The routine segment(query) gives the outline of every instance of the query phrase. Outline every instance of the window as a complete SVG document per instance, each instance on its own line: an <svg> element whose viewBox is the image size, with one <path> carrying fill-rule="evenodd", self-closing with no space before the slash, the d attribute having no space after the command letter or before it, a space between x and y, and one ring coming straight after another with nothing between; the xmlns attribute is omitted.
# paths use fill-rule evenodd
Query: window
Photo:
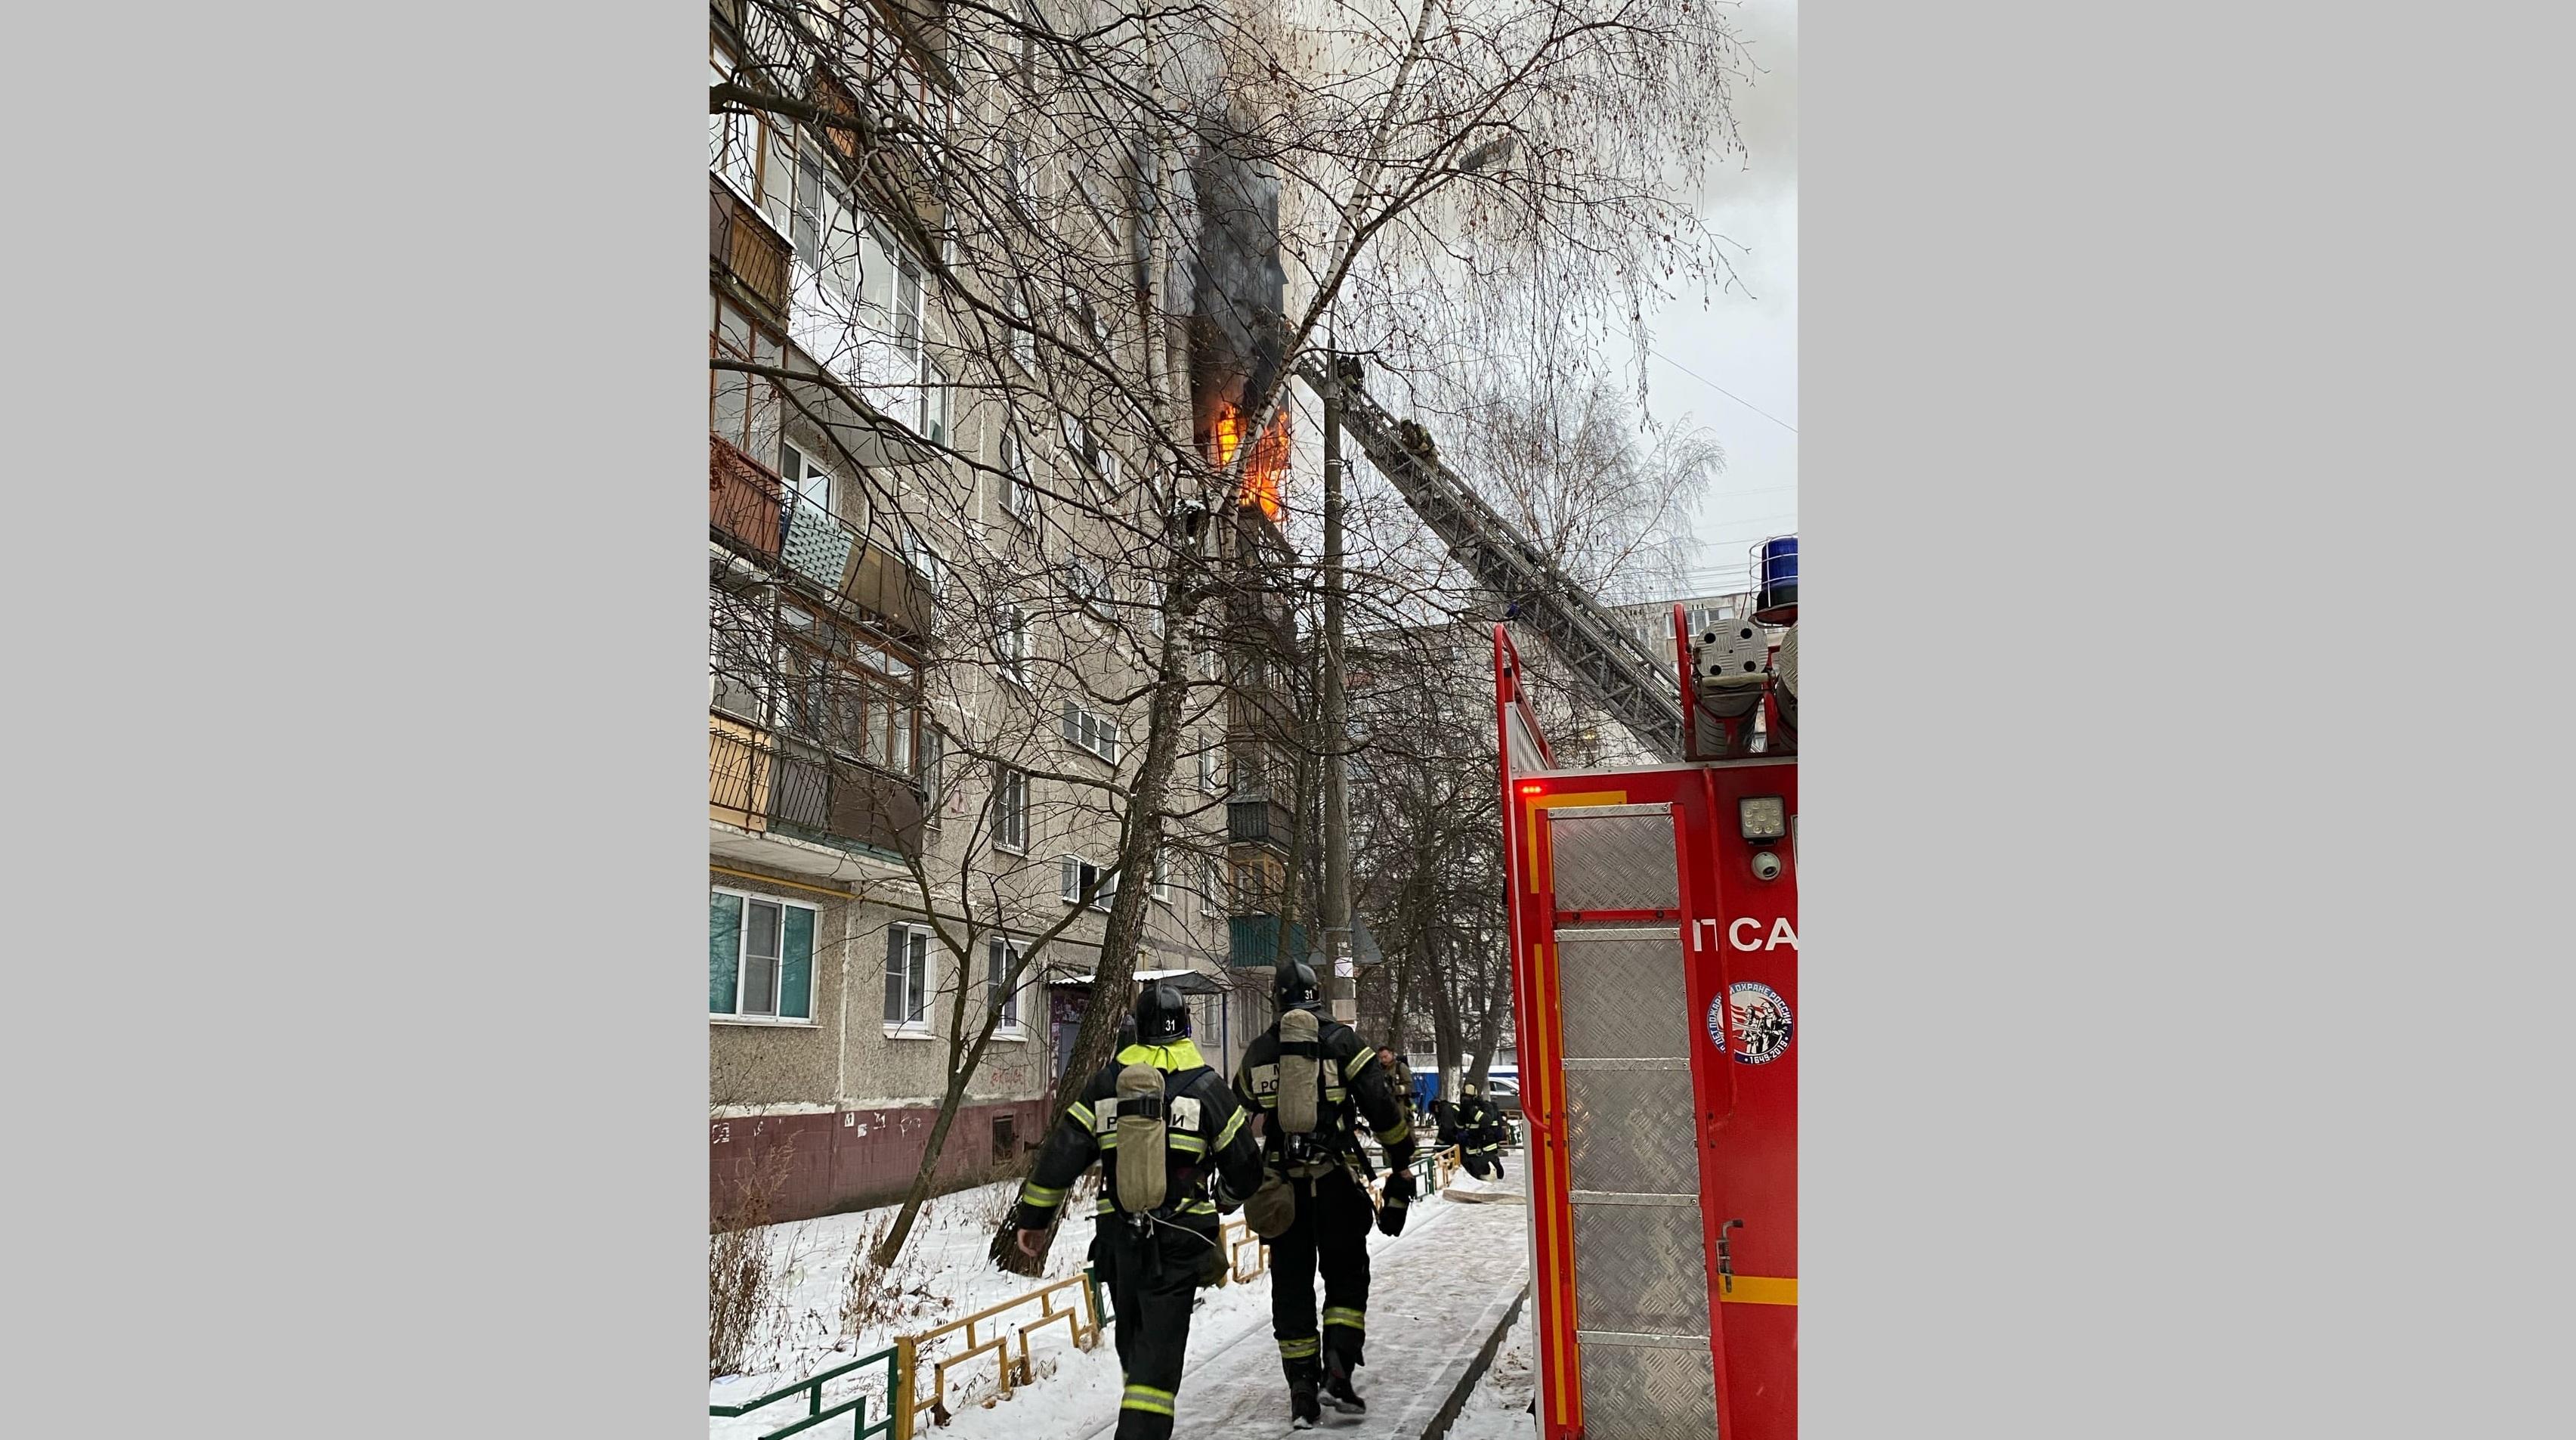
<svg viewBox="0 0 2576 1440"><path fill-rule="evenodd" d="M1036 214L1038 199L1034 168L1022 143L1012 139L1005 144L1005 166L1009 181L1011 199L1030 215Z"/></svg>
<svg viewBox="0 0 2576 1440"><path fill-rule="evenodd" d="M763 599L716 584L710 587L710 660L712 675L711 706L758 725L767 724L776 660L773 633Z"/></svg>
<svg viewBox="0 0 2576 1440"><path fill-rule="evenodd" d="M1107 716L1068 700L1063 705L1062 726L1065 740L1077 747L1113 765L1119 757L1119 726Z"/></svg>
<svg viewBox="0 0 2576 1440"><path fill-rule="evenodd" d="M1205 860L1203 880L1202 897L1212 909L1223 909L1229 905L1229 888L1225 863L1221 858L1210 857Z"/></svg>
<svg viewBox="0 0 2576 1440"><path fill-rule="evenodd" d="M903 523L898 533L898 549L903 562L926 584L935 600L944 595L946 569L944 561L911 524Z"/></svg>
<svg viewBox="0 0 2576 1440"><path fill-rule="evenodd" d="M1037 509L1037 493L1030 479L1025 446L1015 431L1007 427L1001 430L998 442L999 467L1002 471L1002 504L1005 511L1024 523L1034 523Z"/></svg>
<svg viewBox="0 0 2576 1440"><path fill-rule="evenodd" d="M1117 885L1115 873L1104 876L1100 868L1075 856L1063 856L1060 861L1060 899L1067 904L1080 904L1085 891L1097 885L1098 891L1091 902L1091 909L1106 912L1113 906Z"/></svg>
<svg viewBox="0 0 2576 1440"><path fill-rule="evenodd" d="M710 959L710 1014L743 1019L807 1021L812 1018L812 950L817 912L814 907L731 890L711 890Z"/></svg>
<svg viewBox="0 0 2576 1440"><path fill-rule="evenodd" d="M920 362L920 387L915 429L917 433L935 445L949 444L950 394L944 371L925 355Z"/></svg>
<svg viewBox="0 0 2576 1440"><path fill-rule="evenodd" d="M796 189L798 138L794 125L769 115L750 113L710 113L710 167L784 235L790 232ZM718 85L736 78L733 58L718 45L711 50L711 82Z"/></svg>
<svg viewBox="0 0 2576 1440"><path fill-rule="evenodd" d="M1026 772L1004 767L996 771L992 810L993 845L998 849L1017 854L1025 854L1028 846L1029 828L1029 777Z"/></svg>
<svg viewBox="0 0 2576 1440"><path fill-rule="evenodd" d="M780 452L780 406L774 382L765 377L711 367L710 431L765 465L776 463ZM781 347L777 337L756 327L745 313L728 301L717 301L710 341L713 358L772 367L780 365Z"/></svg>
<svg viewBox="0 0 2576 1440"><path fill-rule="evenodd" d="M1006 678L1025 688L1030 685L1031 636L1025 612L1016 605L1002 609L996 631L996 653Z"/></svg>
<svg viewBox="0 0 2576 1440"><path fill-rule="evenodd" d="M1008 298L1012 328L1010 340L1010 350L1015 360L1025 369L1034 370L1036 358L1036 339L1029 307L1023 294L1014 287Z"/></svg>
<svg viewBox="0 0 2576 1440"><path fill-rule="evenodd" d="M781 442L782 463L781 472L801 504L809 503L825 514L833 514L833 479L828 470L816 463L792 442Z"/></svg>
<svg viewBox="0 0 2576 1440"><path fill-rule="evenodd" d="M1221 759L1219 751L1213 747L1198 752L1197 759L1198 783L1203 792L1212 795L1224 794Z"/></svg>
<svg viewBox="0 0 2576 1440"><path fill-rule="evenodd" d="M931 932L922 926L894 925L887 928L884 1024L890 1031L929 1032L927 1003L931 987Z"/></svg>
<svg viewBox="0 0 2576 1440"><path fill-rule="evenodd" d="M923 791L923 816L925 824L934 828L938 826L945 796L943 766L945 749L943 732L934 726L925 724L920 728L915 778Z"/></svg>
<svg viewBox="0 0 2576 1440"><path fill-rule="evenodd" d="M1168 858L1166 853L1159 845L1152 854L1150 895L1153 900L1168 905L1171 901Z"/></svg>
<svg viewBox="0 0 2576 1440"><path fill-rule="evenodd" d="M1087 560L1075 559L1067 562L1066 570L1068 590L1076 601L1096 614L1100 613L1101 603L1107 597L1107 580L1099 568Z"/></svg>
<svg viewBox="0 0 2576 1440"><path fill-rule="evenodd" d="M1020 1030L1020 999L1013 969L1018 963L1018 949L1003 937L991 936L987 943L987 966L988 1004L999 1013L997 1032L1017 1034Z"/></svg>

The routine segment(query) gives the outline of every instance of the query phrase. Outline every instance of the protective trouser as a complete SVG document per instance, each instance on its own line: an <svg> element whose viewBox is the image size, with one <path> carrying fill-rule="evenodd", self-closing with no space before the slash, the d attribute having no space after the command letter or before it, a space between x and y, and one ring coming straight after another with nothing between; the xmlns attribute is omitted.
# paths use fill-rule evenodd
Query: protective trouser
<svg viewBox="0 0 2576 1440"><path fill-rule="evenodd" d="M1115 1440L1167 1440L1173 1430L1175 1398L1182 1373L1196 1289L1209 1252L1217 1243L1214 1232L1174 1221L1155 1223L1148 1237L1136 1236L1122 1216L1102 1215L1092 1255L1096 1275L1110 1296L1115 1349L1125 1376Z"/></svg>
<svg viewBox="0 0 2576 1440"><path fill-rule="evenodd" d="M1353 1371L1363 1363L1369 1268L1366 1240L1374 1215L1367 1194L1348 1169L1336 1169L1310 1180L1292 1180L1297 1215L1288 1230L1270 1242L1274 1329L1288 1380L1319 1378L1322 1354L1332 1354ZM1324 1286L1322 1329L1318 1330L1313 1277L1320 1271Z"/></svg>

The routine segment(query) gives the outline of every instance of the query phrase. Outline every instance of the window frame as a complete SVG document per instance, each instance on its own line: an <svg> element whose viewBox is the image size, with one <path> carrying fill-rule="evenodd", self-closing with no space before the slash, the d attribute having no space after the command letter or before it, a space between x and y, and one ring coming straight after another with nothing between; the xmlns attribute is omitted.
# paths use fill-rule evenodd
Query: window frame
<svg viewBox="0 0 2576 1440"><path fill-rule="evenodd" d="M914 946L918 946L920 1019L891 1020L881 1017L881 1029L888 1039L934 1039L938 1008L931 1002L935 996L939 949L935 934L930 926L897 920L888 924L887 931L901 933L905 938L907 992L912 989Z"/></svg>
<svg viewBox="0 0 2576 1440"><path fill-rule="evenodd" d="M1106 913L1112 908L1119 888L1118 877L1107 868L1096 865L1077 855L1067 853L1059 856L1059 902L1066 905L1081 906L1081 871L1092 871L1094 885L1101 886L1088 907L1094 911Z"/></svg>
<svg viewBox="0 0 2576 1440"><path fill-rule="evenodd" d="M744 902L735 923L735 1010L731 1012L707 1011L709 1023L798 1028L819 1028L820 1020L814 1015L821 968L816 952L822 943L821 906L739 886L709 884L709 894L731 895ZM773 1011L783 1006L786 965L786 909L804 910L812 918L807 963L806 1016L746 1013L742 1010L745 949L748 943L750 906L756 903L780 907L779 948L773 982Z"/></svg>
<svg viewBox="0 0 2576 1440"><path fill-rule="evenodd" d="M1023 958L1018 946L1009 937L996 934L987 936L985 982L988 989L988 1010L1001 1010L1002 1017L992 1030L995 1040L1024 1041L1028 1036L1023 992L1025 988L1025 973L1005 988L1003 978L996 974L996 958L1000 958L1005 971Z"/></svg>
<svg viewBox="0 0 2576 1440"><path fill-rule="evenodd" d="M996 767L991 800L991 847L999 852L1024 857L1030 852L1031 789L1029 772L1003 764ZM1015 791L1018 799L1017 807L1010 806L1005 799ZM1005 837L1015 828L1017 836L1016 844Z"/></svg>
<svg viewBox="0 0 2576 1440"><path fill-rule="evenodd" d="M1082 752L1113 766L1118 765L1123 743L1122 726L1116 718L1067 698L1062 703L1060 714L1060 732L1066 742ZM1106 739L1105 748L1101 743L1103 735Z"/></svg>

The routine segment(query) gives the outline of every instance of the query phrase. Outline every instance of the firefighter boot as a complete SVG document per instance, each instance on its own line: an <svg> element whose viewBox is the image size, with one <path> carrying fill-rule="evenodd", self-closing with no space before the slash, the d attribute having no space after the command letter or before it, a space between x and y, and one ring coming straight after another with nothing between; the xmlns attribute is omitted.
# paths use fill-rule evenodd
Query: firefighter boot
<svg viewBox="0 0 2576 1440"><path fill-rule="evenodd" d="M1311 1429L1320 1419L1321 1414L1316 1381L1308 1376L1291 1380L1292 1428L1299 1430Z"/></svg>
<svg viewBox="0 0 2576 1440"><path fill-rule="evenodd" d="M1324 1358L1323 1394L1340 1412L1357 1415L1366 1413L1366 1402L1352 1387L1349 1369L1341 1355L1328 1352Z"/></svg>

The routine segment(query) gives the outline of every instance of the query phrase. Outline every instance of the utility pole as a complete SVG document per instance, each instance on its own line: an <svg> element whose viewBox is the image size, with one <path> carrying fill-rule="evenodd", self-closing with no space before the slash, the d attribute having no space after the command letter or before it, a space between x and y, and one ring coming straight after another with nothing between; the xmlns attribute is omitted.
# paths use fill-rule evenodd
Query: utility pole
<svg viewBox="0 0 2576 1440"><path fill-rule="evenodd" d="M1347 1025L1357 1022L1350 897L1347 781L1344 757L1347 742L1343 668L1343 465L1341 450L1338 351L1328 354L1324 394L1324 502L1323 506L1324 632L1323 672L1325 881L1323 892L1323 927L1330 973L1322 979L1332 1018Z"/></svg>

